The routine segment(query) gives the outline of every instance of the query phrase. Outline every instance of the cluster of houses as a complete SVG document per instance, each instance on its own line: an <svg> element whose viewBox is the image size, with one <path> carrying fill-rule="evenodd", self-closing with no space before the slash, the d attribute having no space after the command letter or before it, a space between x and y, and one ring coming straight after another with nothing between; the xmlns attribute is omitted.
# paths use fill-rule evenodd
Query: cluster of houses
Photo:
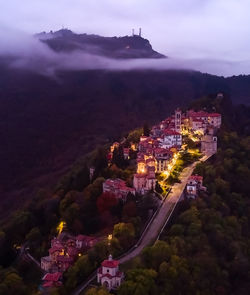
<svg viewBox="0 0 250 295"><path fill-rule="evenodd" d="M153 126L149 137L141 136L140 141L138 145L137 162L137 172L134 176L133 182L133 186L138 193L143 194L147 193L148 191L155 190L156 182L156 173L161 173L170 169L175 154L181 149L182 145L181 122L181 111L177 109L174 115L161 122L159 125Z"/></svg>
<svg viewBox="0 0 250 295"><path fill-rule="evenodd" d="M183 135L192 135L196 136L195 139L201 143L201 152L205 154L214 154L217 150L217 137L215 136L216 132L221 126L221 114L217 113L209 113L202 110L200 111L188 110L187 112L183 112L179 109L177 109L172 116L168 117L159 124L152 127L150 136L141 136L139 144L136 146L137 152L137 169L133 179L133 188L128 188L123 180L117 179L113 180L109 179L103 184L103 191L111 191L120 199L125 200L128 193L136 194L135 192L142 194L142 195L150 191L155 190L156 182L156 173L160 173L168 171L172 168L172 164L176 154L181 150L182 144L182 139ZM109 157L112 158L112 156L114 149L119 147L120 143L114 142L110 149ZM124 158L129 159L130 148L123 148ZM135 144L132 142L133 147L133 151L135 148Z"/></svg>
<svg viewBox="0 0 250 295"><path fill-rule="evenodd" d="M41 259L41 268L45 273L42 279L42 290L46 290L55 287L61 287L63 278L63 273L76 261L77 257L81 256L84 252L94 246L98 241L97 239L89 236L79 235L76 237L69 236L69 234L62 232L58 237L51 240L51 247L49 250L49 256L43 257ZM103 261L100 267L97 272L97 282L104 286L109 290L118 288L124 278L124 273L119 270L119 261L112 258L112 255L109 255L108 259Z"/></svg>
<svg viewBox="0 0 250 295"><path fill-rule="evenodd" d="M157 125L153 126L149 136L141 136L138 144L132 143L130 148L126 147L123 148L124 159L129 159L131 150L137 151L137 156L136 160L137 168L136 172L133 177L133 187L127 186L126 182L120 179L108 179L103 182L103 192L109 192L115 195L119 199L125 202L129 194L135 195L136 193L143 194L155 190L156 182L156 173L169 173L177 156L182 147L182 140L184 135L188 135L192 138L199 140L201 144L201 152L208 155L214 154L217 150L217 142L216 131L221 127L221 115L217 113L210 113L203 111L199 111L189 110L184 113L178 108L172 116L168 117ZM75 237L62 233L56 238L52 239L49 251L49 255L41 258L41 267L46 273L43 278L43 287L46 288L60 286L62 281L62 275L75 261L83 253L94 245L98 240L89 236L79 235ZM119 260L113 260L111 254L108 259L103 262L97 273L97 282L104 286L109 290L119 287L124 277L123 273L119 271ZM196 198L199 192L206 189L203 185L203 180L202 176L196 175L192 175L188 180L186 188L186 196L189 198ZM114 142L107 157L111 160L115 149L120 147L121 143ZM90 168L90 177L94 172L94 168Z"/></svg>
<svg viewBox="0 0 250 295"><path fill-rule="evenodd" d="M209 113L202 111L197 112L190 110L183 114L178 108L173 115L152 128L150 136L141 136L140 141L137 147L137 169L133 179L133 187L128 187L124 181L120 179L107 179L103 184L103 192L112 192L120 199L125 201L129 193L134 194L137 192L142 194L155 189L156 181L156 173L161 173L170 169L178 151L182 148L182 135L198 135L201 143L201 151L205 154L214 154L217 150L217 142L216 131L221 127L221 115L217 113ZM97 273L97 282L104 286L109 290L118 288L124 278L124 274L119 271L119 260L113 260L111 254L108 259L103 262ZM203 185L203 177L198 175L193 175L189 177L186 188L186 198L196 198L200 191L204 191L207 189ZM124 148L124 158L129 160L129 148ZM119 143L115 142L111 147L111 154L115 148L119 147ZM135 148L135 144L133 144L133 151Z"/></svg>
<svg viewBox="0 0 250 295"><path fill-rule="evenodd" d="M47 288L55 286L60 286L63 272L65 272L69 267L73 265L77 258L97 243L98 239L88 236L83 235L79 235L75 237L68 234L63 231L59 236L52 239L51 242L51 246L49 250L49 255L41 258L41 268L46 274L42 277L43 283L43 288Z"/></svg>
<svg viewBox="0 0 250 295"><path fill-rule="evenodd" d="M202 111L197 112L190 110L184 113L179 109L177 109L174 114L152 128L151 133L149 137L142 136L138 145L137 164L137 172L134 176L133 186L137 192L143 194L148 191L155 189L156 180L155 173L161 173L167 171L172 167L171 163L172 163L176 153L182 148L182 135L189 134L200 135L201 151L206 154L212 154L216 152L217 148L217 138L215 135L217 130L221 125L221 115L217 113L209 113Z"/></svg>

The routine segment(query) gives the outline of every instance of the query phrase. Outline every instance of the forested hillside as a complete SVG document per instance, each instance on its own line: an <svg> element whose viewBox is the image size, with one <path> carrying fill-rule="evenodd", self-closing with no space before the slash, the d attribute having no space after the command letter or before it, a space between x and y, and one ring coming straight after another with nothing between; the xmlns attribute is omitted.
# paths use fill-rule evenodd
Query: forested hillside
<svg viewBox="0 0 250 295"><path fill-rule="evenodd" d="M172 294L177 291L182 294L248 294L249 244L249 225L250 204L248 196L250 188L248 182L250 176L249 167L250 156L249 127L250 108L243 106L233 106L229 98L217 99L212 95L191 103L194 109L206 108L208 110L216 110L222 113L223 126L219 134L219 151L208 163L197 166L196 172L204 176L204 184L207 188L207 193L202 193L197 200L182 202L172 222L172 226L167 228L156 245L146 248L140 256L128 266L132 269L127 271L125 282L118 291L118 294ZM0 294L35 294L41 277L30 264L18 258L18 247L28 240L31 253L38 259L47 253L51 238L56 235L58 223L62 220L66 221L68 230L74 234L84 233L89 234L114 231L110 249L106 241L99 243L77 261L64 275L65 288L58 289L55 294L66 294L73 289L89 275L112 250L113 254L118 255L130 247L139 236L150 213L157 209L157 203L150 196L143 198L132 197L123 205L114 200L111 196L102 194L102 183L104 178L117 177L130 181L134 167L128 166L114 157L114 167L108 167L105 149L99 148L78 161L58 183L54 178L52 195L45 185L24 207L24 203L0 228L0 253L1 263L4 268L0 270ZM96 169L94 181L90 183L88 169L89 165L94 165ZM129 135L133 141L140 136L143 130L136 130Z"/></svg>
<svg viewBox="0 0 250 295"><path fill-rule="evenodd" d="M234 122L237 112L231 108L231 112L224 110L224 125L219 134L219 151L209 161L198 165L195 172L204 177L204 184L207 188L207 192L202 194L195 200L184 200L179 205L178 211L172 221L172 225L167 228L158 242L154 245L145 249L139 259L135 259L127 272L126 280L118 291L118 295L143 294L221 294L239 294L244 295L249 293L249 275L250 261L249 250L250 222L249 218L250 214L250 187L249 183L250 173L250 141L249 132L242 132L242 126L249 123L249 110L245 109L248 114L244 119ZM212 102L205 99L194 104L202 107L206 102L208 108L212 106Z"/></svg>
<svg viewBox="0 0 250 295"><path fill-rule="evenodd" d="M1 63L0 96L0 134L1 146L0 155L1 165L0 178L1 202L2 214L7 212L11 207L29 200L39 189L46 186L53 191L53 185L75 160L98 145L120 137L123 133L140 126L146 121L152 124L164 118L177 106L185 106L188 102L205 94L224 91L230 94L234 104L249 102L250 84L248 76L226 78L213 76L189 71L128 71L124 72L92 71L59 72L53 78L40 75L36 73L19 69L14 71L7 68L6 61ZM14 200L10 205L10 200Z"/></svg>

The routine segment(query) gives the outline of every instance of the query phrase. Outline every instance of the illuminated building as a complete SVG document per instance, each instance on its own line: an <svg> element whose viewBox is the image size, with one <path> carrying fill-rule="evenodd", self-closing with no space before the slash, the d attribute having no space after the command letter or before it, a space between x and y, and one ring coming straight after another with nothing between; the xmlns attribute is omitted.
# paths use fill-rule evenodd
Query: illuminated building
<svg viewBox="0 0 250 295"><path fill-rule="evenodd" d="M135 189L127 186L125 181L122 180L118 178L116 179L108 179L104 182L103 183L103 192L110 192L114 194L117 198L123 200L121 201L126 201L127 197L128 194L130 193L134 195L135 195Z"/></svg>
<svg viewBox="0 0 250 295"><path fill-rule="evenodd" d="M119 261L117 260L113 260L112 255L111 256L110 254L108 259L103 261L100 268L98 269L97 274L97 282L99 283L107 289L109 290L116 289L121 285L122 281L124 278L124 273L119 271Z"/></svg>
<svg viewBox="0 0 250 295"><path fill-rule="evenodd" d="M208 155L213 154L217 152L217 137L209 134L208 134L204 136L203 136L201 140L201 152L204 153Z"/></svg>
<svg viewBox="0 0 250 295"><path fill-rule="evenodd" d="M165 129L163 132L163 135L160 140L160 147L165 148L170 148L174 146L181 148L182 142L182 135L178 132L169 129Z"/></svg>
<svg viewBox="0 0 250 295"><path fill-rule="evenodd" d="M186 197L189 198L196 198L198 196L198 192L201 190L205 190L206 188L202 186L203 182L203 177L198 175L193 175L189 177L186 187Z"/></svg>

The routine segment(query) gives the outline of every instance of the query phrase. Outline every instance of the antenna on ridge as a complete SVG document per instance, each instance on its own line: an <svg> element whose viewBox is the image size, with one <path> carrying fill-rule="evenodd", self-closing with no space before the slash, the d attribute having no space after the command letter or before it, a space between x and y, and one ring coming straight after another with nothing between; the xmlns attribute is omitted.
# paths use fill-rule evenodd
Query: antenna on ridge
<svg viewBox="0 0 250 295"><path fill-rule="evenodd" d="M139 28L139 36L141 37L142 30L143 29Z"/></svg>
<svg viewBox="0 0 250 295"><path fill-rule="evenodd" d="M134 36L134 29L132 29L132 36Z"/></svg>

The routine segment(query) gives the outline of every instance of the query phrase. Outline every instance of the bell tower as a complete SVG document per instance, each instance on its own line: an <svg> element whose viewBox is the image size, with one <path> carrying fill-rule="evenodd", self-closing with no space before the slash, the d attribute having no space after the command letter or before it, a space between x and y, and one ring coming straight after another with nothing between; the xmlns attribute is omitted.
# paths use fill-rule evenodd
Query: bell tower
<svg viewBox="0 0 250 295"><path fill-rule="evenodd" d="M182 114L180 109L179 108L175 110L175 131L181 133L181 116Z"/></svg>

